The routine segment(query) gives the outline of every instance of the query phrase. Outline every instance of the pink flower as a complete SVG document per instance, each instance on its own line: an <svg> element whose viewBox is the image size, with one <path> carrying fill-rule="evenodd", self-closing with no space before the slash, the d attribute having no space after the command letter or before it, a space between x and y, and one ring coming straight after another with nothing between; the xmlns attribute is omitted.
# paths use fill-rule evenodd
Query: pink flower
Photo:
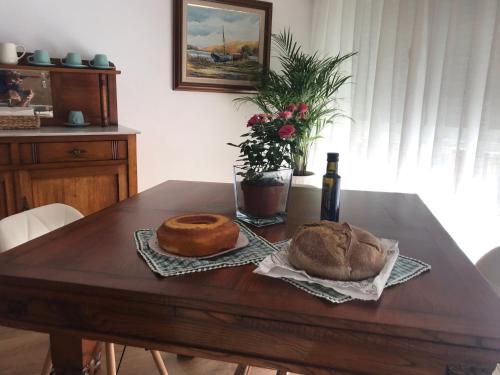
<svg viewBox="0 0 500 375"><path fill-rule="evenodd" d="M289 124L285 124L278 130L278 134L280 138L285 139L287 139L291 137L295 132L295 128L293 125Z"/></svg>
<svg viewBox="0 0 500 375"><path fill-rule="evenodd" d="M292 103L288 105L286 109L288 111L293 113L294 112L297 110L297 105L293 103Z"/></svg>
<svg viewBox="0 0 500 375"><path fill-rule="evenodd" d="M260 119L261 124L262 123L266 123L270 122L271 118L272 120L272 115L270 114L261 114L259 115Z"/></svg>
<svg viewBox="0 0 500 375"><path fill-rule="evenodd" d="M305 103L299 103L298 107L299 117L302 121L305 117L305 115L309 108L307 104Z"/></svg>
<svg viewBox="0 0 500 375"><path fill-rule="evenodd" d="M261 121L261 119L259 115L254 115L248 120L247 125L247 127L250 127L260 123Z"/></svg>
<svg viewBox="0 0 500 375"><path fill-rule="evenodd" d="M256 114L251 117L248 121L247 123L247 127L250 127L258 124L262 124L270 122L272 120L272 116L271 114L267 114L263 113L265 114Z"/></svg>
<svg viewBox="0 0 500 375"><path fill-rule="evenodd" d="M309 108L307 104L305 103L299 103L298 107L298 111L302 114L305 114L308 110Z"/></svg>
<svg viewBox="0 0 500 375"><path fill-rule="evenodd" d="M278 113L278 116L283 119L289 119L293 116L293 112L289 111L283 111Z"/></svg>

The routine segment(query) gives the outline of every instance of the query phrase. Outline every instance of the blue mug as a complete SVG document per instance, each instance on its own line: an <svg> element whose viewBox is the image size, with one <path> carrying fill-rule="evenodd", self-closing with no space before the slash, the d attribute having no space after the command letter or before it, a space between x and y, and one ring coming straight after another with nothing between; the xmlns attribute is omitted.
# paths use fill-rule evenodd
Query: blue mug
<svg viewBox="0 0 500 375"><path fill-rule="evenodd" d="M110 68L109 62L107 56L104 54L96 54L93 60L89 61L89 65L94 68L98 68L105 69Z"/></svg>
<svg viewBox="0 0 500 375"><path fill-rule="evenodd" d="M84 117L82 111L70 111L68 117L68 123L74 125L84 125L85 123Z"/></svg>
<svg viewBox="0 0 500 375"><path fill-rule="evenodd" d="M43 50L35 50L34 53L27 58L28 62L33 64L46 65L51 65L51 62L50 57L47 51Z"/></svg>
<svg viewBox="0 0 500 375"><path fill-rule="evenodd" d="M60 59L63 64L64 65L71 66L75 66L79 67L82 66L82 60L80 54L73 52L69 52L64 59Z"/></svg>

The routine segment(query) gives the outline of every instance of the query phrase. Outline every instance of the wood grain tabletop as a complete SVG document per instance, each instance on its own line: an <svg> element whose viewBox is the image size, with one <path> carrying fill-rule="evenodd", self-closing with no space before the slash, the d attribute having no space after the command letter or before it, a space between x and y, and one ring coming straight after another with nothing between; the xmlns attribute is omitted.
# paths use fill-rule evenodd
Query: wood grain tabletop
<svg viewBox="0 0 500 375"><path fill-rule="evenodd" d="M366 229L381 237L398 239L401 254L419 259L431 265L432 270L403 284L386 289L378 302L353 301L336 305L310 295L285 282L252 273L254 264L167 278L156 277L136 252L133 236L135 229L156 228L166 217L191 212L212 212L234 216L234 198L231 184L169 181L129 199L0 255L0 324L51 333L54 337L64 335L139 345L187 354L266 366L310 374L334 373L357 374L429 374L488 373L500 359L500 300L468 259L416 195L342 190L341 220ZM299 224L318 220L321 193L319 189L293 187L287 223L253 230L273 242L290 238Z"/></svg>

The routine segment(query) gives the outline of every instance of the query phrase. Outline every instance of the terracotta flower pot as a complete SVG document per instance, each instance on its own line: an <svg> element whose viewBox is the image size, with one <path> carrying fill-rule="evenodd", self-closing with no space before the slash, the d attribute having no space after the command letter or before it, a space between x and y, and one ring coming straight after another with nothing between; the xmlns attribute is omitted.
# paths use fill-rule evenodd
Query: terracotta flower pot
<svg viewBox="0 0 500 375"><path fill-rule="evenodd" d="M283 184L272 186L263 186L246 184L242 183L242 187L245 211L250 215L263 218L275 216L279 212L283 191L284 193L284 186Z"/></svg>
<svg viewBox="0 0 500 375"><path fill-rule="evenodd" d="M291 185L293 170L289 168L284 168L279 170L273 171L260 172L258 176L253 175L252 178L248 178L248 170L235 165L234 170L234 185L236 217L240 220L256 226L263 226L286 222L289 193Z"/></svg>

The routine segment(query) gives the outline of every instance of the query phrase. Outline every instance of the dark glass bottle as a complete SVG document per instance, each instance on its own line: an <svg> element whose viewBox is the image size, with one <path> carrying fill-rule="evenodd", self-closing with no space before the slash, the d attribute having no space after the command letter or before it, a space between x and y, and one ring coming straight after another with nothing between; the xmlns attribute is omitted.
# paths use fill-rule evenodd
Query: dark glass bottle
<svg viewBox="0 0 500 375"><path fill-rule="evenodd" d="M327 160L327 173L323 176L321 210L321 220L339 221L340 191L340 184L341 178L338 174L338 169L339 153L328 153Z"/></svg>

